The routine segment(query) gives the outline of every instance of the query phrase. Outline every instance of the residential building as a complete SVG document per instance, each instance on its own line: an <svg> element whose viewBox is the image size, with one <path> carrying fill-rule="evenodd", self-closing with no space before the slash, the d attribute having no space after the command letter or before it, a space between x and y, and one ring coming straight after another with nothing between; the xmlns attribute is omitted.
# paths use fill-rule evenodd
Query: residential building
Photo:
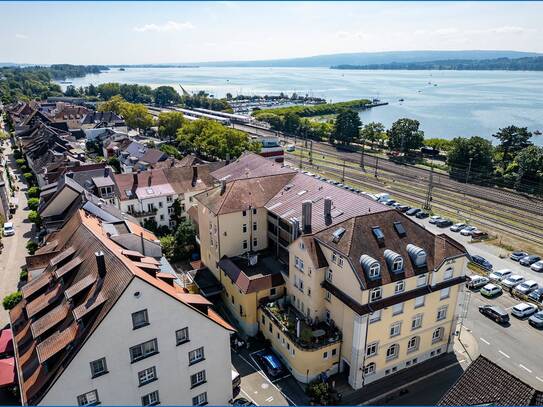
<svg viewBox="0 0 543 407"><path fill-rule="evenodd" d="M335 186L252 154L245 154L233 163L212 173L221 185L195 196L198 206L197 223L202 262L224 288L222 297L241 328L251 335L260 330L299 381L308 382L322 374L343 373L355 389L440 354L452 351L452 341L468 256L464 247L446 235L435 235L399 212L366 197Z"/></svg>
<svg viewBox="0 0 543 407"><path fill-rule="evenodd" d="M26 259L30 279L22 288L23 300L10 311L10 316L22 405L29 405L187 405L225 405L232 397L231 368L229 337L233 329L216 314L209 302L199 295L188 293L178 285L175 273L160 253L152 254L136 249L127 250L112 238L111 232L123 226L105 221L82 209L75 212L63 227L47 239L47 244ZM157 238L141 227L135 234L151 241Z"/></svg>
<svg viewBox="0 0 543 407"><path fill-rule="evenodd" d="M169 156L167 154L155 148L150 148L141 143L134 141L132 141L124 150L120 151L118 157L120 161L121 167L123 173L129 173L137 171L142 171L153 168L153 166L159 162L166 160Z"/></svg>

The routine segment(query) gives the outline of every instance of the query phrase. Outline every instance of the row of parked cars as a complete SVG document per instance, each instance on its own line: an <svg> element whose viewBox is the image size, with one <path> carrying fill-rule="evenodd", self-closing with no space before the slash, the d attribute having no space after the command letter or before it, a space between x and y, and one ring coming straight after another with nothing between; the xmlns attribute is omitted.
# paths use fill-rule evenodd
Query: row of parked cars
<svg viewBox="0 0 543 407"><path fill-rule="evenodd" d="M538 285L534 280L527 280L523 277L515 274L510 270L500 270L492 273L487 277L476 275L469 276L469 280L466 284L468 288L475 290L479 289L481 294L488 298L493 298L501 294L504 288L518 295L524 295L535 302L543 305L543 287ZM537 305L529 302L521 302L512 308L511 314L520 319L528 318L529 324L537 328L543 328L543 311L540 311ZM483 314L499 323L507 323L509 320L509 315L506 310L498 306L490 305L484 305L479 307L479 311Z"/></svg>
<svg viewBox="0 0 543 407"><path fill-rule="evenodd" d="M526 267L530 267L534 271L539 272L543 272L543 261L540 256L536 255L531 255L526 252L522 251L515 251L510 254L510 259L514 261L518 261L522 265Z"/></svg>

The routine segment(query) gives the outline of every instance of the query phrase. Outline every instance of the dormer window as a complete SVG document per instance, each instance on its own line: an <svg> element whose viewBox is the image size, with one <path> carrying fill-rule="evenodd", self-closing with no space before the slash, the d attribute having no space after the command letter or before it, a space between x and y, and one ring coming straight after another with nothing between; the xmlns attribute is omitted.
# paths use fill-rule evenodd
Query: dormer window
<svg viewBox="0 0 543 407"><path fill-rule="evenodd" d="M362 255L360 258L360 264L368 278L373 280L381 277L380 263L370 256L366 255Z"/></svg>
<svg viewBox="0 0 543 407"><path fill-rule="evenodd" d="M375 263L371 265L369 271L369 277L372 278L378 278L380 275L380 265L379 263Z"/></svg>
<svg viewBox="0 0 543 407"><path fill-rule="evenodd" d="M399 254L389 249L384 251L384 255L387 265L389 269L392 273L397 274L404 272L404 262L403 257Z"/></svg>
<svg viewBox="0 0 543 407"><path fill-rule="evenodd" d="M401 272L403 269L403 259L401 258L396 258L393 263L393 272Z"/></svg>

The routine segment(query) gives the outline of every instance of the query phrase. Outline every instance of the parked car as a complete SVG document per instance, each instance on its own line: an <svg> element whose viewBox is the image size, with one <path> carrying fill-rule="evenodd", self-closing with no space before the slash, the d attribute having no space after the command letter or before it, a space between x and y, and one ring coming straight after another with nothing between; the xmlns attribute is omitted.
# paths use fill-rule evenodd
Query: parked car
<svg viewBox="0 0 543 407"><path fill-rule="evenodd" d="M489 279L492 281L496 281L498 282L503 280L507 278L514 273L511 270L507 269L501 269L503 270L494 271L489 275Z"/></svg>
<svg viewBox="0 0 543 407"><path fill-rule="evenodd" d="M509 322L509 314L502 308L497 306L487 305L483 305L478 308L480 313L497 322L503 324Z"/></svg>
<svg viewBox="0 0 543 407"><path fill-rule="evenodd" d="M541 260L534 263L530 266L531 270L538 272L542 272L543 270L543 260Z"/></svg>
<svg viewBox="0 0 543 407"><path fill-rule="evenodd" d="M512 309L511 314L519 318L524 318L529 316L535 313L538 309L536 306L530 303L522 303L515 305Z"/></svg>
<svg viewBox="0 0 543 407"><path fill-rule="evenodd" d="M478 289L484 286L490 282L489 278L477 275L468 276L468 280L469 279L466 283L466 287L472 289Z"/></svg>
<svg viewBox="0 0 543 407"><path fill-rule="evenodd" d="M419 212L414 216L419 219L424 219L429 217L429 214L427 212L421 211Z"/></svg>
<svg viewBox="0 0 543 407"><path fill-rule="evenodd" d="M460 231L460 233L461 235L466 236L470 236L473 231L477 229L476 227L472 226L468 226L464 228Z"/></svg>
<svg viewBox="0 0 543 407"><path fill-rule="evenodd" d="M490 298L494 297L502 293L502 289L501 287L491 283L490 283L486 285L480 290L481 295L486 296L484 297Z"/></svg>
<svg viewBox="0 0 543 407"><path fill-rule="evenodd" d="M260 353L259 358L262 364L268 375L272 377L277 377L283 374L284 370L283 366L276 355L270 352L265 352L261 354Z"/></svg>
<svg viewBox="0 0 543 407"><path fill-rule="evenodd" d="M15 231L14 228L13 223L9 222L8 223L4 223L3 228L3 235L6 236L11 236L15 235Z"/></svg>
<svg viewBox="0 0 543 407"><path fill-rule="evenodd" d="M435 225L440 228L445 228L450 226L454 223L450 220L446 219L441 219L437 221Z"/></svg>
<svg viewBox="0 0 543 407"><path fill-rule="evenodd" d="M502 280L501 284L505 287L511 290L517 286L525 281L525 278L519 275L513 274L506 279Z"/></svg>
<svg viewBox="0 0 543 407"><path fill-rule="evenodd" d="M489 270L493 268L492 264L487 260L483 257L478 255L474 255L470 257L474 263L484 268Z"/></svg>
<svg viewBox="0 0 543 407"><path fill-rule="evenodd" d="M400 205L396 206L396 209L402 213L405 213L410 210L410 207L406 205Z"/></svg>
<svg viewBox="0 0 543 407"><path fill-rule="evenodd" d="M395 200L391 199L387 200L385 203L384 201L385 205L389 206L393 206L396 202Z"/></svg>
<svg viewBox="0 0 543 407"><path fill-rule="evenodd" d="M410 209L406 212L406 215L410 216L414 216L422 210L419 208L412 208Z"/></svg>
<svg viewBox="0 0 543 407"><path fill-rule="evenodd" d="M531 326L535 327L540 329L543 328L543 311L538 311L540 312L537 312L530 317L528 321Z"/></svg>
<svg viewBox="0 0 543 407"><path fill-rule="evenodd" d="M467 225L464 223L456 223L450 227L450 230L454 232L458 232L465 228Z"/></svg>
<svg viewBox="0 0 543 407"><path fill-rule="evenodd" d="M515 291L521 294L527 295L531 293L533 291L539 288L538 284L534 281L533 280L529 280L523 282L517 286L515 287Z"/></svg>
<svg viewBox="0 0 543 407"><path fill-rule="evenodd" d="M543 287L541 287L531 292L528 296L528 297L534 301L541 303L543 302Z"/></svg>
<svg viewBox="0 0 543 407"><path fill-rule="evenodd" d="M442 219L441 216L434 215L430 217L429 222L429 223L434 224L439 220Z"/></svg>
<svg viewBox="0 0 543 407"><path fill-rule="evenodd" d="M541 259L539 256L535 255L529 255L520 259L519 263L524 266L530 266L535 263L540 261Z"/></svg>
<svg viewBox="0 0 543 407"><path fill-rule="evenodd" d="M477 229L473 231L472 230L471 235L472 239L479 239L488 238L488 233Z"/></svg>
<svg viewBox="0 0 543 407"><path fill-rule="evenodd" d="M286 149L287 152L294 152L295 150L295 146L291 144L292 145L288 145Z"/></svg>
<svg viewBox="0 0 543 407"><path fill-rule="evenodd" d="M527 252L519 251L513 251L510 256L510 259L514 261L518 261L523 258L527 256L528 256L528 254Z"/></svg>

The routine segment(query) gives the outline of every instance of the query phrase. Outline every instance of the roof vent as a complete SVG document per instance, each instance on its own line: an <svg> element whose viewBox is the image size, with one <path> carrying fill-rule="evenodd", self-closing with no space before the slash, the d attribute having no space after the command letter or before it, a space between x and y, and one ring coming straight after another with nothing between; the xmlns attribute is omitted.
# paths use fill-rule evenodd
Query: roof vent
<svg viewBox="0 0 543 407"><path fill-rule="evenodd" d="M406 248L410 257L416 268L422 268L426 266L427 262L427 255L424 249L421 248L412 244L408 244Z"/></svg>
<svg viewBox="0 0 543 407"><path fill-rule="evenodd" d="M312 224L312 201L310 200L306 200L302 202L302 225L303 233L309 233L311 232Z"/></svg>
<svg viewBox="0 0 543 407"><path fill-rule="evenodd" d="M384 252L385 261L386 261L388 268L392 273L397 274L403 273L404 269L404 264L403 257L399 254L387 248Z"/></svg>
<svg viewBox="0 0 543 407"><path fill-rule="evenodd" d="M376 227L372 227L372 232L377 241L379 245L380 246L384 245L384 238L385 238L384 234L379 226L374 226Z"/></svg>
<svg viewBox="0 0 543 407"><path fill-rule="evenodd" d="M333 232L333 237L332 241L335 243L338 243L346 232L346 229L342 227L339 228Z"/></svg>
<svg viewBox="0 0 543 407"><path fill-rule="evenodd" d="M362 255L360 258L360 263L367 277L372 280L381 279L380 267L380 263L375 259L368 255Z"/></svg>
<svg viewBox="0 0 543 407"><path fill-rule="evenodd" d="M399 237L405 237L406 235L406 231L402 223L398 221L397 221L395 222L394 223L394 227Z"/></svg>
<svg viewBox="0 0 543 407"><path fill-rule="evenodd" d="M324 215L325 223L327 224L331 223L332 217L332 213L331 215L332 209L332 200L330 197L326 197L324 200Z"/></svg>
<svg viewBox="0 0 543 407"><path fill-rule="evenodd" d="M106 268L104 254L102 251L97 251L99 252L95 252L95 255L97 264L98 274L100 278L104 278L106 274Z"/></svg>

